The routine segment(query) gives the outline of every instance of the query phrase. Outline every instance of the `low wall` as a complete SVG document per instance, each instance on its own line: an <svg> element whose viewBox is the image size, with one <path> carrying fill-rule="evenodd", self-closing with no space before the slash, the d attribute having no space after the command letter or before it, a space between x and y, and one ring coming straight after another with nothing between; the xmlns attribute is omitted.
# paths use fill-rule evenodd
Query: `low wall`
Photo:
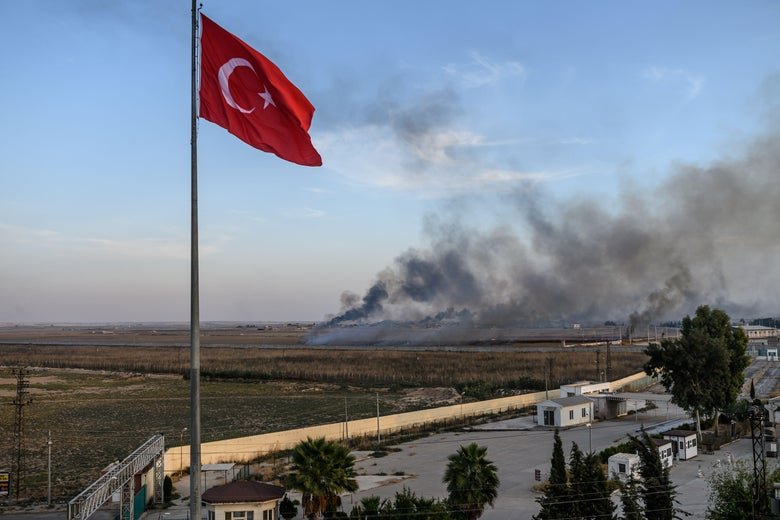
<svg viewBox="0 0 780 520"><path fill-rule="evenodd" d="M547 399L547 394L552 399L559 397L560 389L551 389L547 392L543 391L488 400L447 406L383 416L379 416L379 425L376 417L348 421L347 425L349 437L376 436L378 430L382 436L406 429L463 417L475 417L528 407ZM231 439L201 443L201 464L208 464L226 462L247 462L271 452L289 449L308 437L315 438L324 437L330 440L336 440L345 438L345 422L334 423ZM172 447L165 451L164 465L166 473L174 473L189 467L190 449L189 445ZM646 375L642 372L610 383L611 392L638 382Z"/></svg>

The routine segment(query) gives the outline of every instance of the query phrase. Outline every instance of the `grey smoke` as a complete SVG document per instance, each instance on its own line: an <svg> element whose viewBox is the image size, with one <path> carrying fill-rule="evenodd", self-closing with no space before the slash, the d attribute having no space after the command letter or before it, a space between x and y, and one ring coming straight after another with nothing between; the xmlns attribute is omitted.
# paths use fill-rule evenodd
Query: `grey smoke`
<svg viewBox="0 0 780 520"><path fill-rule="evenodd" d="M572 321L630 320L633 326L669 318L678 319L702 303L714 303L733 314L776 312L779 299L775 281L780 280L778 257L780 210L780 139L775 131L756 140L737 157L727 157L702 166L687 164L675 166L672 175L655 189L643 192L626 188L615 208L591 197L557 201L525 185L506 197L512 224L485 231L465 224L462 219L430 216L425 225L428 248L403 252L388 269L382 272L363 298L352 301L332 323L367 323L389 320L418 322L461 313L476 325L502 327Z"/></svg>

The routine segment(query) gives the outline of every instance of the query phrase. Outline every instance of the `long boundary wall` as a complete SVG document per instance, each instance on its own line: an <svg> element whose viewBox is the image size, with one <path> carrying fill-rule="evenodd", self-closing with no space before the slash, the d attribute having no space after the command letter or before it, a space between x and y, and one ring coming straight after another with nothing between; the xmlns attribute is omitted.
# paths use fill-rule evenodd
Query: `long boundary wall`
<svg viewBox="0 0 780 520"><path fill-rule="evenodd" d="M547 392L538 392L488 400L447 406L383 416L379 416L379 425L376 417L348 421L347 426L350 437L375 436L378 430L381 436L401 431L401 430L464 417L475 417L528 407L549 398L559 397L559 389L552 389ZM330 440L336 440L345 438L345 422L340 422L212 442L201 443L201 464L209 464L223 462L246 462L271 452L289 449L308 437L315 438L324 437ZM189 466L190 446L176 446L168 449L165 454L164 465L166 472L175 473ZM650 378L641 372L609 383L611 392L627 386L641 385Z"/></svg>

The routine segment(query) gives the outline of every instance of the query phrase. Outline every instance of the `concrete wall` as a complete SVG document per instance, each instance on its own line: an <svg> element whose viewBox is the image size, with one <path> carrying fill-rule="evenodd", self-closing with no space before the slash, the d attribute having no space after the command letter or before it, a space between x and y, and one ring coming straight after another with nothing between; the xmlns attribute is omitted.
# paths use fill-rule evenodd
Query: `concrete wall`
<svg viewBox="0 0 780 520"><path fill-rule="evenodd" d="M344 422L334 423L245 437L209 442L201 444L201 464L228 462L246 462L271 452L293 448L299 442L309 437L313 438L324 437L330 440L338 440L344 438ZM544 391L514 396L390 415L380 417L378 429L381 435L398 432L402 430L463 417L475 417L529 407L559 393L559 389L550 389L549 394ZM190 451L188 446L175 446L166 450L164 463L166 473L171 474L178 472L180 468L189 468ZM348 421L348 431L351 438L365 436L375 437L377 433L377 418L373 417ZM614 390L636 382L644 377L644 373L639 373L611 383L610 388Z"/></svg>

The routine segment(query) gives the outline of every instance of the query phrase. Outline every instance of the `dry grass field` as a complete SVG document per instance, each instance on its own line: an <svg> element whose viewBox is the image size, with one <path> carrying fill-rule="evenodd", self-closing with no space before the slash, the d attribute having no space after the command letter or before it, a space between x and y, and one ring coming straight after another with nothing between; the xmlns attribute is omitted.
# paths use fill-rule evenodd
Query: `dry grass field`
<svg viewBox="0 0 780 520"><path fill-rule="evenodd" d="M374 416L378 394L382 414L444 404L458 394L441 388L457 388L469 396L487 397L490 392L507 394L543 388L546 368L552 366L551 385L596 377L594 350L551 348L546 353L521 349L506 351L410 351L386 349L347 349L309 348L299 345L302 332L293 326L278 331L207 331L202 352L202 440L207 441L343 420L345 400L350 418ZM16 388L10 367L28 366L32 404L25 407L25 475L22 495L33 499L46 496L46 434L51 429L54 496L65 501L97 477L101 468L124 456L154 433L163 432L169 445L177 445L188 422L189 398L187 335L179 331L160 332L129 330L119 334L87 330L25 330L0 328L0 404L0 455L0 469L12 467L14 408L11 404ZM616 378L640 370L645 355L613 348L611 377Z"/></svg>

